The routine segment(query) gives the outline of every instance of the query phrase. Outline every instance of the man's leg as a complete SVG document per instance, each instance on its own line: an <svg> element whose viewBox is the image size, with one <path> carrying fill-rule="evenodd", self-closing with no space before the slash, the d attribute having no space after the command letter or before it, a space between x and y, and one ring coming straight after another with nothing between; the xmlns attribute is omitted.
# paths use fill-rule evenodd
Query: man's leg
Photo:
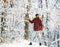
<svg viewBox="0 0 60 47"><path fill-rule="evenodd" d="M39 31L37 32L38 36L37 35L39 45L43 44L42 43L42 31Z"/></svg>
<svg viewBox="0 0 60 47"><path fill-rule="evenodd" d="M30 40L29 45L32 45L33 37L32 35L34 31L29 31L29 42Z"/></svg>
<svg viewBox="0 0 60 47"><path fill-rule="evenodd" d="M32 45L32 42L35 42L36 36L36 31L33 31L31 34L30 38L30 42L29 45Z"/></svg>

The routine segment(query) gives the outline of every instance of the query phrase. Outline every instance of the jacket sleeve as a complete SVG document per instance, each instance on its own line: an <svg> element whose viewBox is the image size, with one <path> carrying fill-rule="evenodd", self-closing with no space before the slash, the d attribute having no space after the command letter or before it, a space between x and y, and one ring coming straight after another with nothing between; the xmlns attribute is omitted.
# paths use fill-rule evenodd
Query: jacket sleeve
<svg viewBox="0 0 60 47"><path fill-rule="evenodd" d="M34 18L33 20L29 20L30 23L34 23Z"/></svg>

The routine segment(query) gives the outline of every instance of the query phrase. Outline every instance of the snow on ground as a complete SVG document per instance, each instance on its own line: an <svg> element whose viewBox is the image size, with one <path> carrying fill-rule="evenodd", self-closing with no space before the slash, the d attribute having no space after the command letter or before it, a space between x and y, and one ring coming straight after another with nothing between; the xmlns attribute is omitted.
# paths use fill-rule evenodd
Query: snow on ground
<svg viewBox="0 0 60 47"><path fill-rule="evenodd" d="M29 45L29 41L25 40L22 40L18 42L15 41L11 43L6 43L0 44L0 47L48 47L43 45L40 46L38 46L40 45L34 42L33 41L32 45Z"/></svg>

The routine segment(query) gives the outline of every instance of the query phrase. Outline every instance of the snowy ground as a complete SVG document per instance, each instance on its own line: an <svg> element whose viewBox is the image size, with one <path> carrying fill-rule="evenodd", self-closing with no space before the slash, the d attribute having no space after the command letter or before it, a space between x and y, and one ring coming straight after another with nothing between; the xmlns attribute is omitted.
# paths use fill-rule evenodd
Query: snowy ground
<svg viewBox="0 0 60 47"><path fill-rule="evenodd" d="M48 47L43 45L39 46L39 44L33 42L33 45L28 45L29 43L29 41L23 40L18 42L15 41L11 43L6 43L0 44L0 47Z"/></svg>

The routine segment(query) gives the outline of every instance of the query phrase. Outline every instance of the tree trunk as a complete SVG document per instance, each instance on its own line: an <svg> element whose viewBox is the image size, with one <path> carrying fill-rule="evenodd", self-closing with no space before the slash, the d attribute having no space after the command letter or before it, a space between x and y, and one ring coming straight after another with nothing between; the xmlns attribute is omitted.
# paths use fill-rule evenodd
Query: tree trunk
<svg viewBox="0 0 60 47"><path fill-rule="evenodd" d="M28 32L29 28L27 27L29 27L29 23L27 22L25 22L25 39L28 40ZM29 18L29 13L28 13L30 9L30 5L29 7L30 3L30 0L28 0L28 4L26 10L27 8L27 13L25 15L25 19Z"/></svg>

